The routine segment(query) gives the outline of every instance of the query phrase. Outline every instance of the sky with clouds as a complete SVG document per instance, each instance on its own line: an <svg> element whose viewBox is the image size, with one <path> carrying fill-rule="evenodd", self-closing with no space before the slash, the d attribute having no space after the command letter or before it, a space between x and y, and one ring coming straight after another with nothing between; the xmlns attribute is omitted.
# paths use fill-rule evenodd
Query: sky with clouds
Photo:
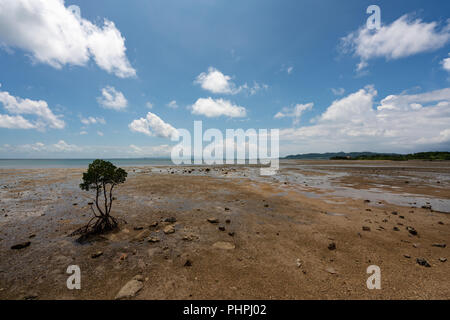
<svg viewBox="0 0 450 320"><path fill-rule="evenodd" d="M299 0L270 1L266 0L175 0L128 1L110 0L83 1L43 0L0 0L0 158L24 158L161 157L169 155L180 127L192 131L194 120L203 120L203 129L216 128L225 133L225 129L280 129L280 155L315 152L358 151L394 152L450 151L450 2L446 0L427 1ZM366 28L367 7L373 3L381 7L381 26L377 31Z"/></svg>

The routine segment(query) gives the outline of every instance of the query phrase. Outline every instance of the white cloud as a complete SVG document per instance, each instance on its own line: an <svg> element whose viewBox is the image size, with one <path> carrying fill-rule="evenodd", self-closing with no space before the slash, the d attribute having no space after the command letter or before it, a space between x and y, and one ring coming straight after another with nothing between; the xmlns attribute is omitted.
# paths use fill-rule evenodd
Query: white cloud
<svg viewBox="0 0 450 320"><path fill-rule="evenodd" d="M50 151L69 152L82 150L81 149L81 148L75 145L71 145L67 143L63 140L61 140L57 143L52 145L49 149L49 151ZM42 147L44 147L43 145Z"/></svg>
<svg viewBox="0 0 450 320"><path fill-rule="evenodd" d="M231 77L223 74L223 73L213 67L208 67L208 73L203 72L198 75L194 83L200 84L203 89L211 92L217 94L232 94L237 93L236 85L231 81Z"/></svg>
<svg viewBox="0 0 450 320"><path fill-rule="evenodd" d="M444 46L450 40L450 25L448 24L442 28L438 29L438 22L425 23L420 19L413 19L407 15L403 15L389 25L384 25L377 31L368 29L363 27L341 39L341 49L347 53L352 53L360 58L361 60L357 67L358 72L368 65L367 61L374 58L397 59L413 55L424 52L436 50Z"/></svg>
<svg viewBox="0 0 450 320"><path fill-rule="evenodd" d="M169 102L166 106L170 108L174 109L178 108L177 102L174 100L173 100Z"/></svg>
<svg viewBox="0 0 450 320"><path fill-rule="evenodd" d="M97 134L100 136L104 136L104 133L101 131L97 131Z"/></svg>
<svg viewBox="0 0 450 320"><path fill-rule="evenodd" d="M293 123L294 125L298 125L300 121L301 117L301 116L305 111L310 110L312 109L314 104L312 103L309 103L305 104L298 104L296 105L292 108L285 107L273 117L276 119L281 119L279 118L289 117L294 118Z"/></svg>
<svg viewBox="0 0 450 320"><path fill-rule="evenodd" d="M136 72L130 64L126 56L125 39L112 21L104 19L103 26L98 26L81 17L79 7L75 6L65 7L63 0L2 0L0 14L0 43L8 48L15 47L31 53L32 61L47 64L58 69L65 65L85 66L92 57L99 67L122 78L135 76Z"/></svg>
<svg viewBox="0 0 450 320"><path fill-rule="evenodd" d="M199 74L194 82L195 84L199 84L203 89L211 92L215 94L229 94L233 95L237 94L241 92L247 92L251 95L255 94L262 89L267 89L269 85L265 84L260 84L254 81L253 86L250 86L246 83L238 87L232 80L232 76L225 75L220 71L213 67L209 67L207 73L203 72Z"/></svg>
<svg viewBox="0 0 450 320"><path fill-rule="evenodd" d="M448 71L449 73L450 71L450 54L449 52L449 57L442 60L441 64L442 64L444 70Z"/></svg>
<svg viewBox="0 0 450 320"><path fill-rule="evenodd" d="M130 152L135 156L144 157L167 156L171 155L172 146L166 145L168 144L153 146L137 146L132 144L128 147L130 148Z"/></svg>
<svg viewBox="0 0 450 320"><path fill-rule="evenodd" d="M146 101L146 107L150 109L154 108L153 107L153 104L152 103L148 101L147 103Z"/></svg>
<svg viewBox="0 0 450 320"><path fill-rule="evenodd" d="M126 108L128 103L127 99L124 96L122 92L118 91L113 87L109 86L107 86L101 90L102 94L102 96L97 98L98 103L104 107L104 108L111 109L118 111L122 110Z"/></svg>
<svg viewBox="0 0 450 320"><path fill-rule="evenodd" d="M150 136L156 136L164 138L178 138L178 131L174 127L169 124L165 122L154 113L148 112L146 118L140 118L135 120L128 125L131 131L143 133Z"/></svg>
<svg viewBox="0 0 450 320"><path fill-rule="evenodd" d="M86 131L82 131L81 130L80 135L86 135L89 133Z"/></svg>
<svg viewBox="0 0 450 320"><path fill-rule="evenodd" d="M417 94L403 94L386 96L377 106L373 101L378 92L372 86L368 86L332 103L318 118L315 124L298 128L292 128L280 130L280 141L285 153L321 152L332 151L359 151L404 152L446 149L450 148L450 88Z"/></svg>
<svg viewBox="0 0 450 320"><path fill-rule="evenodd" d="M213 99L210 97L208 98L199 98L192 106L192 114L201 115L208 117L217 117L221 116L236 117L246 117L246 109L243 107L237 105L233 105L230 101L222 99Z"/></svg>
<svg viewBox="0 0 450 320"><path fill-rule="evenodd" d="M7 91L0 91L0 102L9 113L15 115L34 115L37 119L33 121L26 119L21 116L0 115L0 127L26 129L38 129L42 130L49 126L50 128L61 129L65 128L65 122L59 118L62 117L56 115L50 110L46 101L40 100L23 99L19 97L11 96Z"/></svg>
<svg viewBox="0 0 450 320"><path fill-rule="evenodd" d="M283 64L280 69L280 71L285 72L289 75L293 73L294 67L292 66Z"/></svg>
<svg viewBox="0 0 450 320"><path fill-rule="evenodd" d="M345 89L343 88L331 88L331 92L332 91L334 95L339 96L344 94L345 93Z"/></svg>
<svg viewBox="0 0 450 320"><path fill-rule="evenodd" d="M103 119L105 118L95 117L90 116L86 118L81 118L80 120L83 124L87 125L94 124L106 124L106 121Z"/></svg>

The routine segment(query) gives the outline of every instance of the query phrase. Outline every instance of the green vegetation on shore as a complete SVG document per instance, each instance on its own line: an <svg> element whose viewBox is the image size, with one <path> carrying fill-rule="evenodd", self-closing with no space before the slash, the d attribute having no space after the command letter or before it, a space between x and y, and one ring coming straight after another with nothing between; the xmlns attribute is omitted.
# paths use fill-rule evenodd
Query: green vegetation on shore
<svg viewBox="0 0 450 320"><path fill-rule="evenodd" d="M284 159L316 160L391 160L396 161L419 160L427 160L431 161L440 160L450 160L450 152L424 152L409 154L385 153L361 152L352 152L348 153L342 152L338 152L334 153L311 153L305 154L289 155L283 158Z"/></svg>
<svg viewBox="0 0 450 320"><path fill-rule="evenodd" d="M426 160L430 161L443 160L450 160L450 152L419 152L421 153L405 154L381 154L363 155L359 155L355 157L347 156L335 156L330 158L330 160L388 160L397 161L420 160Z"/></svg>

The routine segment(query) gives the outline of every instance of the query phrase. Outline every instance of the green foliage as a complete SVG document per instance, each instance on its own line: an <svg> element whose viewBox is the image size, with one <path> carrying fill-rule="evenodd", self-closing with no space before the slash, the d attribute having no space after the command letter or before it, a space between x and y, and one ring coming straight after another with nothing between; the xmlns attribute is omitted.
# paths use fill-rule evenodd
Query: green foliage
<svg viewBox="0 0 450 320"><path fill-rule="evenodd" d="M399 161L418 160L439 161L446 160L450 160L450 152L420 152L422 153L406 154L384 154L366 155L362 155L354 157L341 157L337 156L330 159L332 160L386 160Z"/></svg>
<svg viewBox="0 0 450 320"><path fill-rule="evenodd" d="M116 185L125 182L127 176L127 172L121 168L117 168L115 165L108 161L97 159L92 162L89 166L87 172L83 173L83 181L80 185L80 189L88 191L91 189L101 189L106 187L106 185Z"/></svg>
<svg viewBox="0 0 450 320"><path fill-rule="evenodd" d="M112 204L114 199L112 193L115 186L125 182L127 176L127 172L121 168L118 168L108 161L97 159L92 162L89 166L87 172L83 173L82 182L79 186L81 189L86 191L95 190L95 202L90 206L94 216L87 225L74 232L73 234L90 234L101 233L116 228L118 224L116 219L110 215Z"/></svg>

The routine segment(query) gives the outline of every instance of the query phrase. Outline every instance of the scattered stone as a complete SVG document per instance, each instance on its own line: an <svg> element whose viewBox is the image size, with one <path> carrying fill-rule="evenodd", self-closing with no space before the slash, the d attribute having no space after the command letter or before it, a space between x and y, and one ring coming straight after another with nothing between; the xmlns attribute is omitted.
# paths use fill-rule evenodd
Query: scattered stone
<svg viewBox="0 0 450 320"><path fill-rule="evenodd" d="M175 229L173 225L169 225L167 226L163 229L163 232L166 234L171 234L175 232Z"/></svg>
<svg viewBox="0 0 450 320"><path fill-rule="evenodd" d="M234 243L222 241L220 241L213 244L213 246L214 248L226 250L231 250L235 249L235 247Z"/></svg>
<svg viewBox="0 0 450 320"><path fill-rule="evenodd" d="M119 260L122 261L126 260L128 256L128 254L124 253L120 256Z"/></svg>
<svg viewBox="0 0 450 320"><path fill-rule="evenodd" d="M433 243L432 246L435 247L445 248L446 246L446 244L444 243Z"/></svg>
<svg viewBox="0 0 450 320"><path fill-rule="evenodd" d="M147 241L151 243L155 243L160 241L160 239L156 237L149 237Z"/></svg>
<svg viewBox="0 0 450 320"><path fill-rule="evenodd" d="M417 258L416 261L419 265L426 267L431 267L431 266L425 259L421 258Z"/></svg>
<svg viewBox="0 0 450 320"><path fill-rule="evenodd" d="M88 205L93 205L95 203L92 202L88 202Z"/></svg>
<svg viewBox="0 0 450 320"><path fill-rule="evenodd" d="M184 264L185 267L191 267L192 265L192 261L188 259L187 259Z"/></svg>
<svg viewBox="0 0 450 320"><path fill-rule="evenodd" d="M337 274L337 271L332 267L328 267L325 269L328 273L333 274Z"/></svg>
<svg viewBox="0 0 450 320"><path fill-rule="evenodd" d="M151 232L149 231L151 230L145 229L141 231L132 239L135 241L143 241L148 237L149 237Z"/></svg>
<svg viewBox="0 0 450 320"><path fill-rule="evenodd" d="M223 208L226 210L224 211L229 211L231 209L227 207Z"/></svg>
<svg viewBox="0 0 450 320"><path fill-rule="evenodd" d="M300 268L301 268L302 264L300 259L297 259L296 262L297 267Z"/></svg>
<svg viewBox="0 0 450 320"><path fill-rule="evenodd" d="M225 231L225 227L224 226L220 226L217 228L221 231Z"/></svg>
<svg viewBox="0 0 450 320"><path fill-rule="evenodd" d="M231 220L230 219L226 219L225 223L226 222L228 224L232 223L231 222Z"/></svg>
<svg viewBox="0 0 450 320"><path fill-rule="evenodd" d="M264 204L264 208L265 206L266 208L270 206L268 204Z"/></svg>
<svg viewBox="0 0 450 320"><path fill-rule="evenodd" d="M405 253L404 257L409 259L412 257L410 255L406 254Z"/></svg>
<svg viewBox="0 0 450 320"><path fill-rule="evenodd" d="M154 228L158 226L158 222L156 221L152 223L149 225L149 228Z"/></svg>
<svg viewBox="0 0 450 320"><path fill-rule="evenodd" d="M92 254L91 253L91 258L97 258L103 255L103 252L102 251L98 251L96 252Z"/></svg>
<svg viewBox="0 0 450 320"><path fill-rule="evenodd" d="M405 219L405 217L401 215L398 217L401 219Z"/></svg>
<svg viewBox="0 0 450 320"><path fill-rule="evenodd" d="M364 200L365 203L370 203L372 201L368 200Z"/></svg>
<svg viewBox="0 0 450 320"><path fill-rule="evenodd" d="M143 230L143 227L141 226L136 226L135 225L134 230L139 231L139 230Z"/></svg>
<svg viewBox="0 0 450 320"><path fill-rule="evenodd" d="M364 231L370 231L371 230L370 227L366 226L363 226L362 229Z"/></svg>
<svg viewBox="0 0 450 320"><path fill-rule="evenodd" d="M213 224L215 224L219 223L219 219L215 218L208 218L207 221Z"/></svg>
<svg viewBox="0 0 450 320"><path fill-rule="evenodd" d="M128 299L133 297L143 288L143 284L142 281L140 281L133 279L128 282L121 288L119 292L115 297L116 300L123 299Z"/></svg>
<svg viewBox="0 0 450 320"><path fill-rule="evenodd" d="M235 232L229 232L228 235L233 237L235 234Z"/></svg>
<svg viewBox="0 0 450 320"><path fill-rule="evenodd" d="M398 212L396 211L392 211L391 214L394 215L398 215Z"/></svg>
<svg viewBox="0 0 450 320"><path fill-rule="evenodd" d="M444 263L445 261L446 263L447 259L448 258L443 257L439 258L439 261Z"/></svg>
<svg viewBox="0 0 450 320"><path fill-rule="evenodd" d="M144 277L141 275L137 275L132 279L134 280L142 282L144 281Z"/></svg>
<svg viewBox="0 0 450 320"><path fill-rule="evenodd" d="M165 222L174 223L178 220L174 217L168 217L170 218L167 218L163 221Z"/></svg>
<svg viewBox="0 0 450 320"><path fill-rule="evenodd" d="M395 226L393 228L394 231L399 231L399 228Z"/></svg>
<svg viewBox="0 0 450 320"><path fill-rule="evenodd" d="M419 244L413 243L413 247L416 248L417 248L421 245Z"/></svg>
<svg viewBox="0 0 450 320"><path fill-rule="evenodd" d="M443 225L445 224L441 221L439 221L438 224Z"/></svg>
<svg viewBox="0 0 450 320"><path fill-rule="evenodd" d="M25 248L29 246L30 246L31 242L29 241L25 241L27 242L20 243L12 246L11 249L17 250Z"/></svg>
<svg viewBox="0 0 450 320"><path fill-rule="evenodd" d="M413 235L417 235L418 234L417 232L413 227L407 226L406 229L409 233Z"/></svg>
<svg viewBox="0 0 450 320"><path fill-rule="evenodd" d="M423 205L422 208L425 209L430 209L431 211L432 207L431 205Z"/></svg>
<svg viewBox="0 0 450 320"><path fill-rule="evenodd" d="M329 250L336 250L336 244L333 242L329 244L328 247Z"/></svg>
<svg viewBox="0 0 450 320"><path fill-rule="evenodd" d="M35 237L37 235L34 234L33 234L29 235L29 237L30 239Z"/></svg>
<svg viewBox="0 0 450 320"><path fill-rule="evenodd" d="M73 203L73 206L77 206L77 203Z"/></svg>
<svg viewBox="0 0 450 320"><path fill-rule="evenodd" d="M34 294L31 294L27 295L22 299L27 300L36 300L38 297L38 295Z"/></svg>

